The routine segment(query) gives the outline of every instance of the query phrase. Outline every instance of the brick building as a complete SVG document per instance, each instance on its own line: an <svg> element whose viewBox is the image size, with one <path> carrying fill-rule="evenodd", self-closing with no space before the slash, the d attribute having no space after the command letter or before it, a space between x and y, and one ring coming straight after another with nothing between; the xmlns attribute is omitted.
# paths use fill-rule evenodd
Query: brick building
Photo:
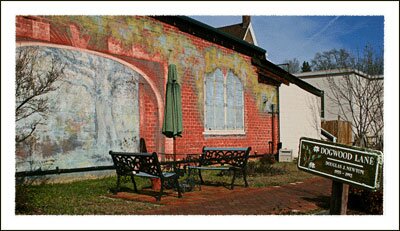
<svg viewBox="0 0 400 231"><path fill-rule="evenodd" d="M40 168L44 169L69 168L110 165L109 150L126 151L139 151L139 139L144 138L148 150L160 153L172 153L173 140L162 135L161 130L163 121L165 89L168 64L176 64L178 72L178 80L182 90L183 134L176 139L176 151L178 158L190 153L200 153L203 146L252 146L252 153L276 153L280 142L279 119L279 85L293 83L309 91L316 90L265 59L266 51L254 45L185 16L16 16L16 52L35 46L42 59L38 68L45 71L49 66L48 57L53 57L66 65L65 77L57 82L57 90L46 95L50 111L43 124L37 128L29 142L17 144L16 158L18 171ZM29 120L16 124L16 133L23 131L30 124Z"/></svg>

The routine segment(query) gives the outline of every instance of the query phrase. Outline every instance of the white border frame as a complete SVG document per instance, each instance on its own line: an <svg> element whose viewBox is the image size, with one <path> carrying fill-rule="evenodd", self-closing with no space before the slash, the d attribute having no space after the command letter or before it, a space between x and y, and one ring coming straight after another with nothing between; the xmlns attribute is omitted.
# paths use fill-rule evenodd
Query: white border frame
<svg viewBox="0 0 400 231"><path fill-rule="evenodd" d="M1 73L3 77L1 81L2 111L1 121L2 125L2 144L1 179L1 209L2 229L52 230L61 228L74 230L113 229L132 229L132 224L136 223L138 229L186 230L196 224L196 229L206 229L213 230L224 229L247 230L251 229L260 230L270 229L283 230L293 229L306 230L313 230L326 229L328 224L330 229L347 230L397 230L399 226L399 143L399 77L399 3L386 1L342 2L316 2L312 1L286 2L230 2L227 7L226 2L166 2L108 2L96 2L93 8L93 2L10 2L1 3L1 20L2 66ZM14 128L13 113L13 84L12 75L14 67L13 55L15 51L15 15L21 14L50 14L73 15L86 14L145 15L169 15L173 14L188 15L213 15L217 16L228 15L282 15L286 16L315 15L323 16L330 15L381 15L385 16L385 76L390 76L385 81L385 125L390 124L390 129L385 129L385 143L384 152L389 154L385 157L385 167L384 214L380 216L316 216L312 215L302 216L250 216L179 216L62 216L14 216L14 195L13 182L14 178L13 163L14 155L8 155L14 151L13 145L6 145L13 143ZM172 227L167 224L179 224Z"/></svg>

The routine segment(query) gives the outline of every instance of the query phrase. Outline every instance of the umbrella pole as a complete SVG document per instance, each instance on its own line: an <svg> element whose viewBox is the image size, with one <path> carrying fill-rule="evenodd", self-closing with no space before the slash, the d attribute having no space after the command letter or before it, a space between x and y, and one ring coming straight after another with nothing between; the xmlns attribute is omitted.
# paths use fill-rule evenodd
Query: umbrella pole
<svg viewBox="0 0 400 231"><path fill-rule="evenodd" d="M173 137L173 153L174 163L176 160L176 137Z"/></svg>
<svg viewBox="0 0 400 231"><path fill-rule="evenodd" d="M173 169L175 173L177 171L176 166L176 138L174 135L173 140L173 162L174 160L173 165Z"/></svg>

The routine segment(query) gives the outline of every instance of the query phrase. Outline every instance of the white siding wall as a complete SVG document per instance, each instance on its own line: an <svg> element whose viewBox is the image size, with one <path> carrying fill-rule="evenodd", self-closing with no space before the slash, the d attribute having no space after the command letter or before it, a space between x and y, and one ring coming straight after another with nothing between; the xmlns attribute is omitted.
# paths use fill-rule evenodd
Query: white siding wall
<svg viewBox="0 0 400 231"><path fill-rule="evenodd" d="M324 119L328 121L331 120L336 120L338 119L338 115L340 115L342 121L346 117L341 112L339 108L336 103L332 101L332 92L327 79L326 77L322 77L320 78L302 78L302 80L310 84L319 89L324 91L325 97L325 117ZM335 76L334 75L335 81L345 81L342 76ZM351 118L351 117L350 113L347 117L347 118Z"/></svg>
<svg viewBox="0 0 400 231"><path fill-rule="evenodd" d="M324 91L325 97L324 96L325 102L324 100L325 110L325 117L323 118L325 121L338 120L340 116L340 120L348 121L354 124L354 122L352 119L352 114L350 111L350 109L345 106L347 112L344 114L340 109L337 103L331 98L335 98L333 94L327 77L317 77L319 78L313 77L315 78L302 78L302 80L310 84L319 89ZM344 76L334 76L330 78L332 78L337 84L342 83L346 81ZM366 83L365 82L365 79L353 74L348 77L352 78L350 79L361 78L361 83ZM354 103L354 115L358 115L359 110ZM355 84L360 83L358 81L353 83ZM353 140L355 138L353 134Z"/></svg>
<svg viewBox="0 0 400 231"><path fill-rule="evenodd" d="M287 86L282 84L280 88L279 98L280 110L280 139L282 143L282 149L293 149L293 157L298 157L298 151L299 139L302 137L306 137L320 139L321 120L320 117L320 98L304 90L293 84Z"/></svg>

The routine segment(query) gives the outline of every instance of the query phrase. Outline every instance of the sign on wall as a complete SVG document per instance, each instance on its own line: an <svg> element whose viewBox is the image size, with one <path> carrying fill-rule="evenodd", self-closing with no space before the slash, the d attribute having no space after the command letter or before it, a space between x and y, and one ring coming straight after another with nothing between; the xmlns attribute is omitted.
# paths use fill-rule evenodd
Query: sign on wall
<svg viewBox="0 0 400 231"><path fill-rule="evenodd" d="M325 141L301 137L299 146L298 167L300 170L319 175L349 184L372 190L377 190L379 187L379 181L382 170L383 158L383 153L376 150L368 150Z"/></svg>

